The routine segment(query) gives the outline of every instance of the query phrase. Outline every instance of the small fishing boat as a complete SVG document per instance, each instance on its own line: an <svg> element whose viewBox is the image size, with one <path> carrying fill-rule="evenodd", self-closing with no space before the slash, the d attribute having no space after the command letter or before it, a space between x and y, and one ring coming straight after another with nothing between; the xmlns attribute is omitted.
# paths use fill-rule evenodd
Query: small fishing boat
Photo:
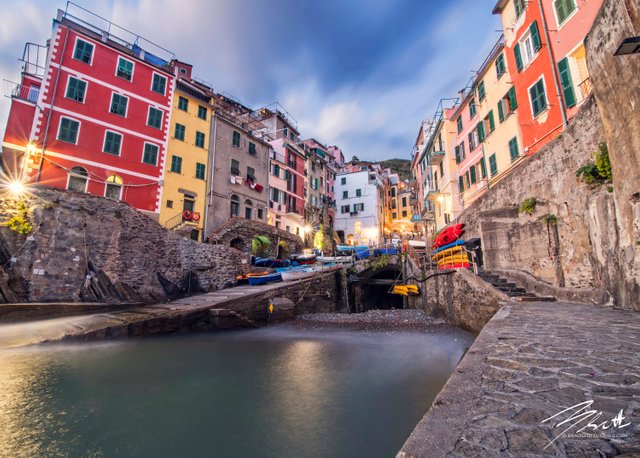
<svg viewBox="0 0 640 458"><path fill-rule="evenodd" d="M292 263L296 263L299 265L306 265L315 263L317 256L314 254L294 254L289 257L289 259Z"/></svg>
<svg viewBox="0 0 640 458"><path fill-rule="evenodd" d="M316 274L317 270L312 267L307 267L305 268L296 269L292 269L282 272L281 271L282 281L292 281L307 278L312 276Z"/></svg>
<svg viewBox="0 0 640 458"><path fill-rule="evenodd" d="M343 264L349 263L349 264L353 262L353 260L352 256L318 256L316 260L324 264L328 263L332 263Z"/></svg>
<svg viewBox="0 0 640 458"><path fill-rule="evenodd" d="M238 284L246 284L248 281L249 277L256 276L260 276L265 275L270 273L267 271L261 271L259 272L252 272L244 274L238 275L236 277Z"/></svg>
<svg viewBox="0 0 640 458"><path fill-rule="evenodd" d="M281 273L277 272L276 273L272 273L264 275L258 276L254 276L248 277L249 284L252 286L267 284L268 283L282 281L282 277Z"/></svg>
<svg viewBox="0 0 640 458"><path fill-rule="evenodd" d="M286 267L291 265L291 262L288 260L277 259L267 258L255 258L252 263L255 267L271 268Z"/></svg>

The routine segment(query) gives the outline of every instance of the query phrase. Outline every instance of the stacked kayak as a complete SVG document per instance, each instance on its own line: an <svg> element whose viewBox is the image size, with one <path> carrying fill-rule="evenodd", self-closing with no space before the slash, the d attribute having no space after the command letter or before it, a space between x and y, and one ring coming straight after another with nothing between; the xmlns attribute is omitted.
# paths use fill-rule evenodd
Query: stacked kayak
<svg viewBox="0 0 640 458"><path fill-rule="evenodd" d="M436 262L439 270L462 268L470 268L471 264L465 246L465 241L459 238L464 234L464 224L457 224L446 228L437 236L433 243L432 247L435 248L432 258L432 261Z"/></svg>
<svg viewBox="0 0 640 458"><path fill-rule="evenodd" d="M417 285L395 285L392 289L391 294L396 294L404 296L415 296L419 295L420 291Z"/></svg>

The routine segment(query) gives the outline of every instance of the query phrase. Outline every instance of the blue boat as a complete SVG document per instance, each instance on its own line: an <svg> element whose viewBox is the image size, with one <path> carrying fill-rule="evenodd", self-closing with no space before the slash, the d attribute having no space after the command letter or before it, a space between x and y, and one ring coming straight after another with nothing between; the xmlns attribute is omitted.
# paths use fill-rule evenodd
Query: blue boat
<svg viewBox="0 0 640 458"><path fill-rule="evenodd" d="M249 284L252 286L261 285L268 283L282 281L281 273L277 272L269 274L260 276L254 276L248 277Z"/></svg>
<svg viewBox="0 0 640 458"><path fill-rule="evenodd" d="M278 268L287 267L291 266L291 262L288 260L277 259L267 258L256 258L252 261L252 265L257 267L270 268Z"/></svg>
<svg viewBox="0 0 640 458"><path fill-rule="evenodd" d="M399 253L398 249L394 247L388 247L384 248L376 249L375 252L376 255L394 255Z"/></svg>
<svg viewBox="0 0 640 458"><path fill-rule="evenodd" d="M370 257L371 253L372 250L369 250L367 247L365 250L357 251L356 254L357 259L367 259Z"/></svg>
<svg viewBox="0 0 640 458"><path fill-rule="evenodd" d="M357 252L365 250L368 250L369 248L368 246L364 246L344 245L338 245L337 247L337 251L340 252L346 252L353 251Z"/></svg>

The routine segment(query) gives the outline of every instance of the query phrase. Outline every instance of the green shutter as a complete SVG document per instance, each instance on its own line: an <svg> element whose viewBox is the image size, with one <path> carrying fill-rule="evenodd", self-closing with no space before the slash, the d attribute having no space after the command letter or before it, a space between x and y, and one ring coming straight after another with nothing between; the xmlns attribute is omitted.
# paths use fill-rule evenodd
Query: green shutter
<svg viewBox="0 0 640 458"><path fill-rule="evenodd" d="M523 68L523 64L519 44L516 44L514 48L514 53L518 72L521 72Z"/></svg>
<svg viewBox="0 0 640 458"><path fill-rule="evenodd" d="M495 129L495 122L494 117L493 110L490 110L488 117L489 119L489 124L490 132L493 132Z"/></svg>
<svg viewBox="0 0 640 458"><path fill-rule="evenodd" d="M518 106L516 97L515 88L511 86L508 93L510 105L510 111L514 111Z"/></svg>
<svg viewBox="0 0 640 458"><path fill-rule="evenodd" d="M461 147L457 146L455 148L455 159L457 164L460 163L460 148Z"/></svg>
<svg viewBox="0 0 640 458"><path fill-rule="evenodd" d="M469 169L471 185L476 183L476 166L474 165Z"/></svg>
<svg viewBox="0 0 640 458"><path fill-rule="evenodd" d="M537 21L534 21L531 26L530 28L530 32L531 32L534 49L536 51L538 51L541 47L541 43L539 31L537 23Z"/></svg>
<svg viewBox="0 0 640 458"><path fill-rule="evenodd" d="M496 155L494 154L492 154L489 159L489 160L491 175L494 176L496 175L498 170L497 169Z"/></svg>
<svg viewBox="0 0 640 458"><path fill-rule="evenodd" d="M480 161L482 178L486 178L487 174L486 163L484 156Z"/></svg>
<svg viewBox="0 0 640 458"><path fill-rule="evenodd" d="M498 110L499 120L501 124L504 120L504 117L503 102L501 99L498 103Z"/></svg>
<svg viewBox="0 0 640 458"><path fill-rule="evenodd" d="M485 138L484 127L483 121L480 121L477 126L479 142L482 142L484 139Z"/></svg>
<svg viewBox="0 0 640 458"><path fill-rule="evenodd" d="M464 192L464 178L463 176L459 176L459 189L460 193Z"/></svg>
<svg viewBox="0 0 640 458"><path fill-rule="evenodd" d="M558 66L565 103L568 108L572 107L576 105L576 99L574 90L569 66L567 57L559 62Z"/></svg>

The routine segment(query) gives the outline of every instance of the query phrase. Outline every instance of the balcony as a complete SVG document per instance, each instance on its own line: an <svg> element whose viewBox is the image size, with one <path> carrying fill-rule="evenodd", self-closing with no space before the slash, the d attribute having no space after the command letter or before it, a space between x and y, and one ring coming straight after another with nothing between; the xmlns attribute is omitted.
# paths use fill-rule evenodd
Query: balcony
<svg viewBox="0 0 640 458"><path fill-rule="evenodd" d="M428 158L428 162L430 166L438 166L442 161L445 155L445 151L433 151L429 153Z"/></svg>
<svg viewBox="0 0 640 458"><path fill-rule="evenodd" d="M588 77L578 85L582 98L583 99L587 98L591 93L592 91L592 85L589 77Z"/></svg>
<svg viewBox="0 0 640 458"><path fill-rule="evenodd" d="M13 82L7 80L3 80L4 90L4 94L10 97L19 99L27 101L33 103L37 102L40 90L39 86L31 85L25 85Z"/></svg>

